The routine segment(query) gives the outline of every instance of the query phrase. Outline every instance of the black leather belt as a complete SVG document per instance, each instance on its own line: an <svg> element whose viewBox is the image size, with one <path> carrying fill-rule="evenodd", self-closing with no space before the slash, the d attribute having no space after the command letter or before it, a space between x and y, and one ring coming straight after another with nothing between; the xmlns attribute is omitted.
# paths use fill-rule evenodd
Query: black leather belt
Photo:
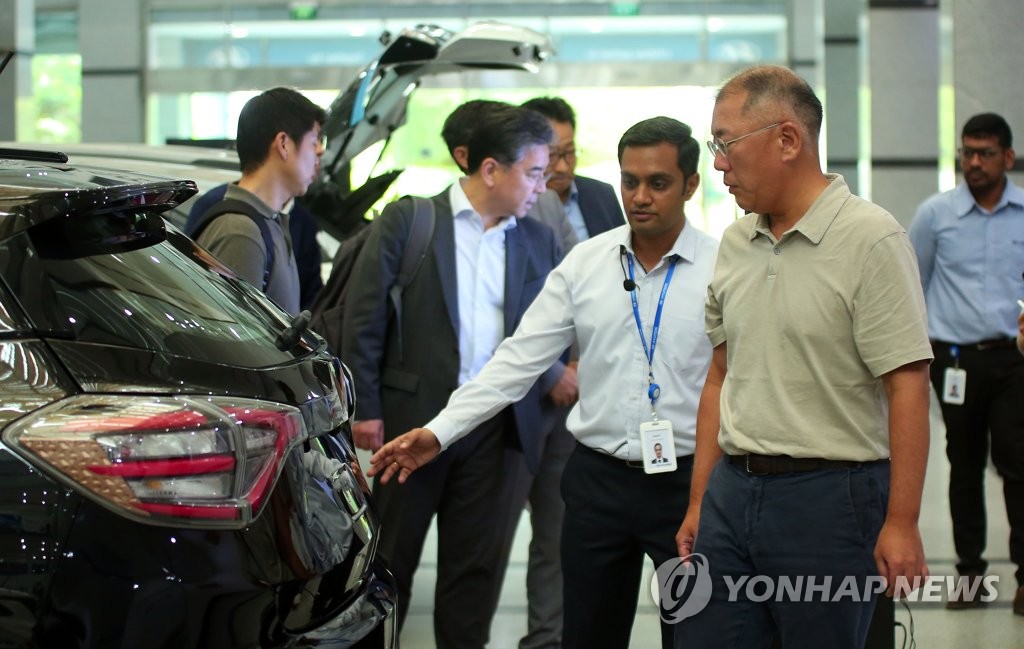
<svg viewBox="0 0 1024 649"><path fill-rule="evenodd" d="M745 455L727 455L729 463L740 468L745 472L752 475L774 475L806 472L820 470L832 470L858 467L867 464L864 462L843 460L835 460L820 458L798 458L782 455L775 456L771 455L743 454Z"/></svg>
<svg viewBox="0 0 1024 649"><path fill-rule="evenodd" d="M971 343L951 343L943 341L932 341L932 345L938 345L948 347L957 346L963 349L972 349L980 351L1011 348L1016 349L1016 339L1011 337L1006 338L1001 338L989 339Z"/></svg>
<svg viewBox="0 0 1024 649"><path fill-rule="evenodd" d="M617 457L602 450L598 450L577 441L577 446L579 450L589 455L598 457L605 460L632 468L642 469L646 466L642 460L630 460ZM677 456L677 466L683 465L693 459L693 455Z"/></svg>

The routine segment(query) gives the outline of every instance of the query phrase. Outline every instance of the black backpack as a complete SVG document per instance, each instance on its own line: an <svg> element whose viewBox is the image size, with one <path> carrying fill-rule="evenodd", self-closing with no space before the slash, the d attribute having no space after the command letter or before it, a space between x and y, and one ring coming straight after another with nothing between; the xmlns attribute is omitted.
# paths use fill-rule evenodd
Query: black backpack
<svg viewBox="0 0 1024 649"><path fill-rule="evenodd" d="M349 282L358 256L362 250L373 226L372 222L357 233L344 241L335 254L330 276L313 305L310 327L324 338L335 353L340 353L342 340L342 323ZM399 272L395 283L388 291L395 316L400 322L402 305L401 293L411 282L425 257L433 234L435 218L433 202L426 198L411 196L414 208L408 238L404 247Z"/></svg>
<svg viewBox="0 0 1024 649"><path fill-rule="evenodd" d="M218 217L224 214L230 213L234 214L239 213L248 216L258 227L264 242L266 250L266 261L263 276L261 290L265 293L269 285L270 277L274 262L274 244L271 232L264 216L257 211L255 207L242 200L226 198L217 202L192 223L186 223L185 234L194 240L200 236L203 230Z"/></svg>

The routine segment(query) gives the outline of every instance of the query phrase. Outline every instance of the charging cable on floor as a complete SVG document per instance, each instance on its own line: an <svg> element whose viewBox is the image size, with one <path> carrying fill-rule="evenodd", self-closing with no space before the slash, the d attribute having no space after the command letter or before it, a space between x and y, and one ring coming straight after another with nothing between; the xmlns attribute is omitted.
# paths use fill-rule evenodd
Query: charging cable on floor
<svg viewBox="0 0 1024 649"><path fill-rule="evenodd" d="M916 649L916 643L914 631L914 624L912 612L906 600L901 598L899 601L907 612L908 618L907 625L900 621L895 621L895 628L900 628L903 632L903 639L901 649Z"/></svg>

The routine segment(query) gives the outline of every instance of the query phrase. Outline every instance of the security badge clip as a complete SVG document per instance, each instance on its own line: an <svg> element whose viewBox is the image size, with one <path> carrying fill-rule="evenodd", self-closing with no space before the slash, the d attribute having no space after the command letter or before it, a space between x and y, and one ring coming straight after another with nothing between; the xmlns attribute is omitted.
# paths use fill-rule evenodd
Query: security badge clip
<svg viewBox="0 0 1024 649"><path fill-rule="evenodd" d="M650 382L648 390L648 396L649 400L653 403L660 397L661 391L660 386L656 383Z"/></svg>

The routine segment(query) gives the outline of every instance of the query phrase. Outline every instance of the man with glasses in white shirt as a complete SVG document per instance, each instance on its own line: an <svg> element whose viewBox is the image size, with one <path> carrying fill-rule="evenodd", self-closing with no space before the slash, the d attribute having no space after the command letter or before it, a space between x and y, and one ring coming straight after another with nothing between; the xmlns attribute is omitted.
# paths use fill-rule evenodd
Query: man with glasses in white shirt
<svg viewBox="0 0 1024 649"><path fill-rule="evenodd" d="M501 345L476 378L458 388L445 409L426 424L388 443L372 457L371 474L380 474L380 481L412 482L444 448L437 461L442 461L480 421L523 397L530 385L576 339L579 345L579 400L569 415L568 428L578 442L563 472L561 491L565 504L561 554L564 584L563 649L627 649L635 616L645 555L658 565L675 557L674 534L685 511L689 491L697 402L712 350L703 329L703 302L714 266L717 243L687 220L684 207L699 185L697 166L700 148L688 126L665 116L634 124L620 139L618 150L622 200L629 223L579 243L553 272L514 334ZM655 443L661 443L667 463L650 463L650 453ZM662 648L672 648L673 628L662 622Z"/></svg>
<svg viewBox="0 0 1024 649"><path fill-rule="evenodd" d="M433 199L435 227L424 260L402 294L401 318L394 315L388 295L397 278L414 211L410 198L392 203L376 218L352 272L343 323L342 357L354 375L357 403L352 435L360 448L373 448L439 413L456 387L472 381L504 338L511 334L563 255L551 227L523 217L544 190L552 130L542 115L509 105L486 113L469 137L466 174ZM437 518L437 571L434 604L435 646L439 649L482 649L487 643L496 604L494 595L504 562L498 535L522 509L503 500L505 448L518 446L531 468L539 462L542 388L532 381L520 403L488 413L446 456L417 474L409 486L375 483L374 495L381 522L380 549L398 585L398 621L401 626L408 612L412 584L432 519ZM562 373L551 361L543 370Z"/></svg>

